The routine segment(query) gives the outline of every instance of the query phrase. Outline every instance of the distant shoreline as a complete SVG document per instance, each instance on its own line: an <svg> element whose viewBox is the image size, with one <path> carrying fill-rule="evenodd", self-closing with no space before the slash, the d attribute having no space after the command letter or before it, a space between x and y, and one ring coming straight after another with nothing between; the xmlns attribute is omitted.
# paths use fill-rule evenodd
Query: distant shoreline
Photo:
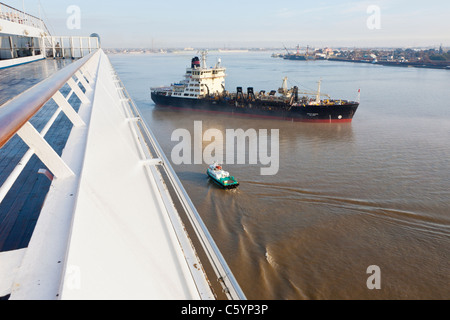
<svg viewBox="0 0 450 320"><path fill-rule="evenodd" d="M439 69L444 70L450 70L450 62L447 63L449 64L437 64L418 62L406 62L384 61L376 61L376 62L364 60L341 59L337 58L330 58L326 60L333 61L342 62L363 63L377 65L389 66L400 67L404 67L409 68L407 67L422 68Z"/></svg>
<svg viewBox="0 0 450 320"><path fill-rule="evenodd" d="M298 60L301 61L314 61L318 60L325 61L346 62L357 63L361 63L377 65L398 67L409 68L424 68L431 69L450 70L450 61L434 63L414 61L414 62L385 61L377 61L361 59L332 58L325 58L320 58L304 60ZM156 54L195 54L195 51L154 51L142 49L138 50L129 49L119 50L110 50L106 49L106 53L113 55L118 54L133 55ZM252 51L250 50L225 50L211 50L210 53L241 53L264 52L268 52L269 50ZM283 54L276 57L282 58Z"/></svg>

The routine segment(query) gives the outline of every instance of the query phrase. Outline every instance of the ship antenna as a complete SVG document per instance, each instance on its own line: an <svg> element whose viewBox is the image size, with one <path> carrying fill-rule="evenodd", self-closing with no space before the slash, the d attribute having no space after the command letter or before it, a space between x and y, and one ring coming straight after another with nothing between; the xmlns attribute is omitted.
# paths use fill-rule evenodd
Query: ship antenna
<svg viewBox="0 0 450 320"><path fill-rule="evenodd" d="M200 51L200 53L202 57L202 68L206 69L207 67L206 61L208 52L206 51L208 50L202 50L204 51Z"/></svg>
<svg viewBox="0 0 450 320"><path fill-rule="evenodd" d="M361 91L359 88L357 98L357 103L360 103Z"/></svg>
<svg viewBox="0 0 450 320"><path fill-rule="evenodd" d="M283 79L282 88L283 90L285 94L286 94L286 93L288 90L288 84L287 86L288 77L286 77Z"/></svg>
<svg viewBox="0 0 450 320"><path fill-rule="evenodd" d="M321 89L321 83L322 79L320 79L318 83L318 89L317 93L316 102L318 104L320 103Z"/></svg>

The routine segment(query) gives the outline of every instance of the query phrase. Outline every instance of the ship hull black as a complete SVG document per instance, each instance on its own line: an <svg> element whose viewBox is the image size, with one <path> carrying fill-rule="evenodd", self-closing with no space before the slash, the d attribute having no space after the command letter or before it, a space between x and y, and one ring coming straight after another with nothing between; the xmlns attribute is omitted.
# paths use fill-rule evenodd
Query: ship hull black
<svg viewBox="0 0 450 320"><path fill-rule="evenodd" d="M246 100L238 101L232 100L196 99L169 96L156 92L151 92L151 98L157 106L217 113L233 114L251 117L279 119L292 121L315 122L351 122L356 111L359 105L358 103L348 103L340 105L321 105L291 106L286 103L263 101L250 101Z"/></svg>
<svg viewBox="0 0 450 320"><path fill-rule="evenodd" d="M302 55L288 55L283 57L285 58L283 59L288 60L293 60L306 61L307 59L307 57Z"/></svg>
<svg viewBox="0 0 450 320"><path fill-rule="evenodd" d="M284 60L288 60L305 61L309 61L316 60L315 57L311 56L301 55L295 55L290 54L292 55L287 55L283 57Z"/></svg>

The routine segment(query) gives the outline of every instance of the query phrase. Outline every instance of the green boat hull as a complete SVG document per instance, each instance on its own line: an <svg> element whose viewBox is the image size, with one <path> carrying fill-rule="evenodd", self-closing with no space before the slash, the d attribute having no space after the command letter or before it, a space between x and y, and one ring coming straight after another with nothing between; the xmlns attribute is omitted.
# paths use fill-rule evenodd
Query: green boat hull
<svg viewBox="0 0 450 320"><path fill-rule="evenodd" d="M217 184L221 187L225 189L234 189L238 187L240 185L234 177L230 177L225 179L217 179L213 176L207 171L208 176Z"/></svg>

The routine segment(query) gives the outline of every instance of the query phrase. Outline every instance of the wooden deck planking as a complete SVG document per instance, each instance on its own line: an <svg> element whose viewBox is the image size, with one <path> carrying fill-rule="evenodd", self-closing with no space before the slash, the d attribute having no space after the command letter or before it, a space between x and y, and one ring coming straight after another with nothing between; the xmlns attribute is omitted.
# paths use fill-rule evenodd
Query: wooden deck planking
<svg viewBox="0 0 450 320"><path fill-rule="evenodd" d="M0 245L0 252L25 248L28 244L47 193L51 183L45 176L38 174L39 169L46 168L44 164L34 155L21 174L3 202L0 206ZM72 126L71 122L67 118L62 112L46 136L46 139L59 155L61 155ZM5 219L1 219L3 215L7 215Z"/></svg>
<svg viewBox="0 0 450 320"><path fill-rule="evenodd" d="M0 205L0 252L21 249L27 247L33 232L43 204L51 183L44 175L38 174L38 170L47 167L34 155L17 180L4 200ZM15 135L0 151L0 184L3 183L28 149L19 137ZM61 156L66 142L72 128L72 124L62 111L45 137L47 141L55 150ZM50 100L35 116L30 122L40 132L57 108L56 104ZM70 100L77 112L81 101L74 95L73 95ZM4 89L4 85L5 78L2 76L0 80L0 88ZM67 96L69 89L65 86L62 91L63 95ZM35 82L24 81L30 85ZM22 85L21 88L27 90ZM16 92L16 89L10 92Z"/></svg>
<svg viewBox="0 0 450 320"><path fill-rule="evenodd" d="M44 60L0 70L0 106L11 99L38 83L47 78L68 64L70 64L72 61L68 59L60 59L56 60L50 59L48 60Z"/></svg>
<svg viewBox="0 0 450 320"><path fill-rule="evenodd" d="M34 228L35 221L39 215L40 210L51 182L44 176L38 174L36 171L43 167L42 163L37 157L33 157L29 164L17 181L14 188L5 199L0 208L1 211L6 211L6 219L0 224L0 251L7 251L25 248L28 244L30 237L23 237L23 231L29 227Z"/></svg>

